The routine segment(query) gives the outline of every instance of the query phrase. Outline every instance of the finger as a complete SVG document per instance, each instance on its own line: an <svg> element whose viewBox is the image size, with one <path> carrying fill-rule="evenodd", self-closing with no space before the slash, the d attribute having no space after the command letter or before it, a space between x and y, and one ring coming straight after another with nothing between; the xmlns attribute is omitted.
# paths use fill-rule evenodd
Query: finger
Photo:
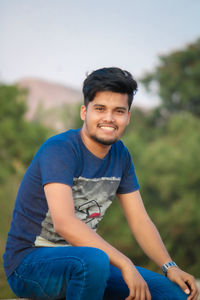
<svg viewBox="0 0 200 300"><path fill-rule="evenodd" d="M134 289L132 290L128 290L130 291L129 294L129 296L124 300L131 300L135 299L135 293Z"/></svg>
<svg viewBox="0 0 200 300"><path fill-rule="evenodd" d="M192 292L189 297L188 296L187 300L198 300L198 297L199 293L198 289L197 289L194 294L193 296Z"/></svg>
<svg viewBox="0 0 200 300"><path fill-rule="evenodd" d="M196 298L198 294L198 290L197 287L193 278L190 280L191 279L186 280L188 281L186 282L190 289L190 295L188 299L191 298L191 299L195 299L195 296Z"/></svg>
<svg viewBox="0 0 200 300"><path fill-rule="evenodd" d="M146 292L145 290L146 298L144 299L148 300L151 300L151 295L148 287L146 287Z"/></svg>
<svg viewBox="0 0 200 300"><path fill-rule="evenodd" d="M141 299L144 300L142 299L147 300L151 300L151 296L148 286L146 286L144 290L144 294L142 290L141 295Z"/></svg>
<svg viewBox="0 0 200 300"><path fill-rule="evenodd" d="M181 288L184 292L185 294L189 295L191 291L190 290L188 286L184 281L180 279L181 280L177 280L176 284L177 283Z"/></svg>
<svg viewBox="0 0 200 300"><path fill-rule="evenodd" d="M186 299L189 300L198 300L198 293L193 296L191 295Z"/></svg>
<svg viewBox="0 0 200 300"><path fill-rule="evenodd" d="M140 300L146 300L146 288L145 287L141 289L140 296Z"/></svg>
<svg viewBox="0 0 200 300"><path fill-rule="evenodd" d="M135 291L135 296L134 300L141 300L140 296L141 294L140 288L138 286Z"/></svg>
<svg viewBox="0 0 200 300"><path fill-rule="evenodd" d="M140 292L140 300L151 300L151 296L149 291L148 286L145 285L144 288L143 286Z"/></svg>

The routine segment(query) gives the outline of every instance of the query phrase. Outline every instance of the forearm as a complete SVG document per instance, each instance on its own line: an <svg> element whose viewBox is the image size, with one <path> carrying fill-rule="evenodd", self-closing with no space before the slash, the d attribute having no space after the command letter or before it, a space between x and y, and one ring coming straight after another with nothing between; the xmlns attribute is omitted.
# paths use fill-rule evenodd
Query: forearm
<svg viewBox="0 0 200 300"><path fill-rule="evenodd" d="M123 254L107 242L94 231L87 226L87 225L77 218L73 216L67 218L68 220L66 224L63 224L56 228L55 229L59 235L60 235L66 240L73 246L77 246L82 247L80 246L92 247L100 249L104 251L108 256L111 264L121 269L122 270L125 265L131 263L131 261Z"/></svg>
<svg viewBox="0 0 200 300"><path fill-rule="evenodd" d="M171 260L171 258L166 249L163 243L159 233L155 226L149 217L146 211L139 191L136 191L129 194L119 194L118 197L125 214L131 230L134 236L143 250L157 265L161 267L165 263Z"/></svg>
<svg viewBox="0 0 200 300"><path fill-rule="evenodd" d="M149 257L160 267L165 263L171 260L172 260L164 245L159 233L157 229L149 217L145 216L142 220L139 221L137 225L136 224L132 230L133 234L138 242L140 246L147 255Z"/></svg>

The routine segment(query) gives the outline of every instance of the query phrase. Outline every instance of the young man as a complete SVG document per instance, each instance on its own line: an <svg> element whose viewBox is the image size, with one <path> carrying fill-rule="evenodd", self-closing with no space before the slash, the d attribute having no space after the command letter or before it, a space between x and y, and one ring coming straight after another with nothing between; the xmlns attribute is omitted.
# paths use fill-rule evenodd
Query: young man
<svg viewBox="0 0 200 300"><path fill-rule="evenodd" d="M137 84L129 72L116 68L105 68L95 71L86 78L83 86L84 104L81 108L81 118L84 122L82 129L68 131L48 139L41 147L35 156L26 173L19 188L4 257L4 265L9 284L13 291L20 297L39 299L57 299L66 297L67 300L90 300L111 299L118 300L183 299L196 300L198 292L193 277L183 271L175 265L164 246L156 228L150 219L143 205L136 176L129 152L120 139L130 119L130 109L134 94L137 89ZM159 267L163 267L166 277L136 266L131 260L108 243L96 233L97 224L102 219L107 208L111 203L116 193L125 214L131 230L144 251Z"/></svg>

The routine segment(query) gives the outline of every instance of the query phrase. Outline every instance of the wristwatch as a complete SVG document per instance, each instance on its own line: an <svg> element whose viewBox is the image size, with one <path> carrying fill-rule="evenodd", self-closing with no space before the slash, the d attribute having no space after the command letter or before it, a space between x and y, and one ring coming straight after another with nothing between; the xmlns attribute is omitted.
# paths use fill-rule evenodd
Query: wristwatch
<svg viewBox="0 0 200 300"><path fill-rule="evenodd" d="M167 276L167 272L169 268L173 267L177 267L176 263L172 261L169 262L164 264L163 263L162 270L165 276Z"/></svg>

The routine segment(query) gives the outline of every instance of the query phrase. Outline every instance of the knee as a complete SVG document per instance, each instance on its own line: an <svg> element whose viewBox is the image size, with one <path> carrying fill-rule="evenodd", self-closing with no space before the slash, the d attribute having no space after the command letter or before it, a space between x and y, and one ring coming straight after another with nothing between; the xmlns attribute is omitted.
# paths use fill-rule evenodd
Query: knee
<svg viewBox="0 0 200 300"><path fill-rule="evenodd" d="M99 249L95 248L86 247L84 253L81 258L77 259L73 262L73 267L72 271L73 277L79 280L84 280L87 284L87 288L91 288L93 289L102 287L103 289L106 287L107 281L110 275L110 266L109 259L106 253Z"/></svg>
<svg viewBox="0 0 200 300"><path fill-rule="evenodd" d="M104 284L105 286L110 275L110 267L109 258L107 254L103 251L99 249L95 248L88 248L87 251L87 256L84 261L85 265L85 276L89 282L91 281L93 285L97 285L98 286L100 284L104 286Z"/></svg>
<svg viewBox="0 0 200 300"><path fill-rule="evenodd" d="M182 300L186 300L188 296L189 295L186 295L180 287L176 284L170 281L169 280L168 285L169 285L168 292L165 299L170 300L175 300L173 299Z"/></svg>
<svg viewBox="0 0 200 300"><path fill-rule="evenodd" d="M107 280L110 274L110 267L109 258L107 254L103 251L97 248L87 247L83 247L82 250L81 255L77 256L73 255L74 259L71 261L73 262L71 266L72 268L71 270L75 276L80 276L80 274L84 274L84 276L93 280L101 280L105 278L105 280Z"/></svg>
<svg viewBox="0 0 200 300"><path fill-rule="evenodd" d="M179 286L174 283L170 282L170 285L169 283L168 288L165 286L163 286L163 290L156 291L155 293L156 295L155 299L164 300L175 300L173 299L180 300L186 300L187 298L187 296L182 290Z"/></svg>
<svg viewBox="0 0 200 300"><path fill-rule="evenodd" d="M175 291L171 291L173 292L169 294L168 295L165 299L170 300L175 300L173 299L182 300L186 300L188 296L188 295L185 294L182 290L178 288L179 289Z"/></svg>
<svg viewBox="0 0 200 300"><path fill-rule="evenodd" d="M86 263L88 270L92 273L94 277L99 277L99 279L106 277L108 278L110 274L110 264L108 255L103 251L99 249L95 248L90 248L90 252Z"/></svg>

